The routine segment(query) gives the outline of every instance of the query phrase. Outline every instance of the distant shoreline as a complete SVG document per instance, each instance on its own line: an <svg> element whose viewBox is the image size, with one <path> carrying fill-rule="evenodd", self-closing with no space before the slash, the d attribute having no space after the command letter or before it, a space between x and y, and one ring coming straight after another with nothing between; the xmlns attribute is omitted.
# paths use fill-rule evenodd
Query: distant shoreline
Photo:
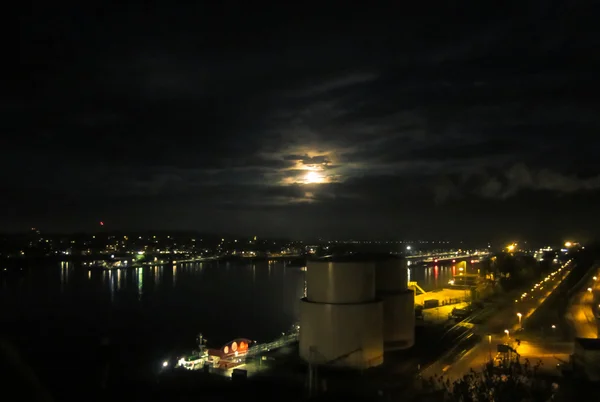
<svg viewBox="0 0 600 402"><path fill-rule="evenodd" d="M275 257L259 256L250 257L232 256L204 257L175 257L175 255L167 255L162 257L162 262L156 261L141 261L131 266L162 266L180 263L221 262L255 262L278 261L287 261L288 265L302 267L306 265L306 256L279 256ZM0 258L0 268L20 266L36 266L51 263L67 262L84 263L89 263L97 261L111 261L113 257L103 254L98 255L80 256L67 256L63 255L49 256ZM133 259L134 257L130 255L115 255L116 258L123 259Z"/></svg>

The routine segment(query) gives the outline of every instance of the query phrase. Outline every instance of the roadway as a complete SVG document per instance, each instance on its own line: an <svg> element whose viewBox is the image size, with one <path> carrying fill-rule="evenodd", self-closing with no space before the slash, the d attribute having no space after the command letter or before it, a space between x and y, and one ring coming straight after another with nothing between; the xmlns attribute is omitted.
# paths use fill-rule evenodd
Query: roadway
<svg viewBox="0 0 600 402"><path fill-rule="evenodd" d="M598 296L600 293L600 280L596 280L592 278L584 284L581 290L574 295L570 301L567 311L566 317L573 329L576 337L587 338L599 338L599 322L594 311L600 311ZM600 267L594 274L594 278L600 278Z"/></svg>
<svg viewBox="0 0 600 402"><path fill-rule="evenodd" d="M474 335L478 337L474 346L460 342L452 348L433 364L421 371L421 377L426 378L442 375L452 381L461 378L472 369L479 370L496 354L496 344L507 343L512 344L518 335L514 335L521 327L520 321L532 315L567 276L570 272L569 266L565 266L558 269L538 283L533 286L529 292L518 295L510 295L511 300L504 303L486 307L486 311L491 308L497 311L482 324L474 328ZM563 344L556 350L551 348L548 342L543 343L538 340L522 342L520 347L514 347L522 356L532 359L548 358L550 354L554 362L558 362L554 356L565 356ZM521 313L521 320L516 314ZM509 331L507 335L504 331Z"/></svg>
<svg viewBox="0 0 600 402"><path fill-rule="evenodd" d="M472 369L477 370L482 369L497 354L496 347L497 344L507 343L519 353L521 363L527 359L533 364L539 361L546 370L551 370L558 374L557 363L569 362L569 356L572 352L573 346L571 342L558 342L552 339L548 340L534 339L536 340L521 340L518 346L513 336L507 341L506 335L495 334L490 337L487 336L473 348L460 354L458 360L453 363L445 362L439 369L438 375L443 375L451 381L455 381L460 379ZM422 377L426 377L424 373Z"/></svg>

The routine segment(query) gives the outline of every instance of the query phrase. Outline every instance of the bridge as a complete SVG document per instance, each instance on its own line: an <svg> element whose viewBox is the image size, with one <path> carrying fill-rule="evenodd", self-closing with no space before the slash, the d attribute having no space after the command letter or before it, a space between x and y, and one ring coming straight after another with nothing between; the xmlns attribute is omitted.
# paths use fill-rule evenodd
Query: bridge
<svg viewBox="0 0 600 402"><path fill-rule="evenodd" d="M477 252L469 253L448 252L446 253L428 253L416 255L406 256L407 260L414 262L434 262L455 260L474 259L478 259L486 257L490 254L488 251L475 251Z"/></svg>
<svg viewBox="0 0 600 402"><path fill-rule="evenodd" d="M298 341L299 333L299 326L295 325L292 331L271 342L259 344L257 344L249 348L247 354L246 352L246 357L250 357L273 350L281 348L294 343Z"/></svg>

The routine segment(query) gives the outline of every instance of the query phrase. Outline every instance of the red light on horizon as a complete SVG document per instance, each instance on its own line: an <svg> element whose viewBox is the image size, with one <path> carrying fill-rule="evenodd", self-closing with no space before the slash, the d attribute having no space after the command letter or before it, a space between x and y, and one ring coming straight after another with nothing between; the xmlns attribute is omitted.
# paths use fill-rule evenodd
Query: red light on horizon
<svg viewBox="0 0 600 402"><path fill-rule="evenodd" d="M100 221L100 226L104 226L104 222L102 221Z"/></svg>

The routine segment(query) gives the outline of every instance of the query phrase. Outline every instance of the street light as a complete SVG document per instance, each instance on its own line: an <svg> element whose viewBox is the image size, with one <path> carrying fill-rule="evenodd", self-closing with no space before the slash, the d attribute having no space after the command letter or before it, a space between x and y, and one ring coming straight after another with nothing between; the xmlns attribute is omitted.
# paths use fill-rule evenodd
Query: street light
<svg viewBox="0 0 600 402"><path fill-rule="evenodd" d="M593 278L594 281L597 281L597 277L595 275Z"/></svg>
<svg viewBox="0 0 600 402"><path fill-rule="evenodd" d="M488 334L488 344L489 356L490 362L492 359L491 349L491 345L492 335L491 334Z"/></svg>
<svg viewBox="0 0 600 402"><path fill-rule="evenodd" d="M505 333L507 337L507 342L510 338L510 333L508 329L505 329L504 332Z"/></svg>
<svg viewBox="0 0 600 402"><path fill-rule="evenodd" d="M586 290L591 293L592 292L592 288L591 287Z"/></svg>
<svg viewBox="0 0 600 402"><path fill-rule="evenodd" d="M519 327L522 328L522 315L520 312L518 313L517 314L519 321Z"/></svg>

